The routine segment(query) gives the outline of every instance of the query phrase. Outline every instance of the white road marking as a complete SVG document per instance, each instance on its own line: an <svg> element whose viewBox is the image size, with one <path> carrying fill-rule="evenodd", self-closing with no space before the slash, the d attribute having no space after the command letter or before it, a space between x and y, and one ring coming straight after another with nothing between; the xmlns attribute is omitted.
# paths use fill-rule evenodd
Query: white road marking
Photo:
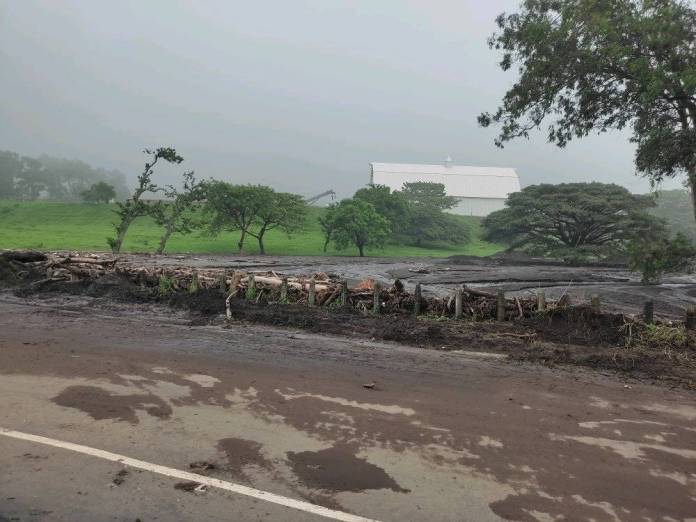
<svg viewBox="0 0 696 522"><path fill-rule="evenodd" d="M212 487L251 497L272 503L331 519L344 522L379 522L375 520L327 508L238 484L144 461L118 454L86 446L12 430L0 427L0 435L11 438L38 443L80 453L110 461L116 462L131 467L178 479L197 482Z"/></svg>

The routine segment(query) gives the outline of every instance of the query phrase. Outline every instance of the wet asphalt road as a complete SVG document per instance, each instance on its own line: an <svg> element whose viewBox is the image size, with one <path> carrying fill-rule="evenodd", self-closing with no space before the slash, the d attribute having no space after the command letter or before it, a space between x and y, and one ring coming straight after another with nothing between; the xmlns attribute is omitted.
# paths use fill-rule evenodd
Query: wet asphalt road
<svg viewBox="0 0 696 522"><path fill-rule="evenodd" d="M0 301L0 427L100 449L173 469L196 473L347 513L384 521L575 520L687 520L696 517L696 393L653 386L581 370L561 370L509 363L498 355L441 352L256 326L234 325L229 328L189 326L185 317L154 307L116 306L100 309L89 303L27 302L4 296ZM198 492L187 491L181 480L96 457L0 435L0 520L132 521L169 520L327 520L317 514L210 487Z"/></svg>

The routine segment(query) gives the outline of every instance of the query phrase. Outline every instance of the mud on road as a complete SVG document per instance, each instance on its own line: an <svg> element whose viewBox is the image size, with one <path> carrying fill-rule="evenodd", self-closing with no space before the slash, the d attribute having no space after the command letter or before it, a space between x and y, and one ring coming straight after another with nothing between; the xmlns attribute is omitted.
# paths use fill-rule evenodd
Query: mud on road
<svg viewBox="0 0 696 522"><path fill-rule="evenodd" d="M579 369L548 368L510 361L488 353L426 350L354 336L339 336L247 323L192 325L191 311L148 301L125 302L103 297L61 293L46 293L23 298L4 295L0 303L0 426L94 447L299 499L385 521L520 520L686 520L696 510L696 414L693 391L668 389ZM46 519L77 522L117 518L125 520L192 520L213 519L306 521L315 518L213 491L196 492L197 484L170 480L86 457L0 438L0 517L30 519L40 511Z"/></svg>

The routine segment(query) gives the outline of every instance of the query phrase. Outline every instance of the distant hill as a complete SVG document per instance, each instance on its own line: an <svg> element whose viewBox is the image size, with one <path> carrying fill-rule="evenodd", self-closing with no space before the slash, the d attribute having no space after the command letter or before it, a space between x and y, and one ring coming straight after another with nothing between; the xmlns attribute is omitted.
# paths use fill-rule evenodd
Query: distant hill
<svg viewBox="0 0 696 522"><path fill-rule="evenodd" d="M690 195L687 190L679 189L673 190L659 191L657 194L657 207L650 212L656 216L665 219L668 223L673 233L681 232L693 241L696 241L696 222L694 219L693 206Z"/></svg>

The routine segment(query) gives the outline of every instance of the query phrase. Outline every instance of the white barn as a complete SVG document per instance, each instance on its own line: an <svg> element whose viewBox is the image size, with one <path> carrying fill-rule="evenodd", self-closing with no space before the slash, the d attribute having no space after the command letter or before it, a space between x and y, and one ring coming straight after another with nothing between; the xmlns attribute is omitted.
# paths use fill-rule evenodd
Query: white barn
<svg viewBox="0 0 696 522"><path fill-rule="evenodd" d="M485 216L504 207L506 198L509 194L520 190L519 178L514 168L482 167L460 166L454 165L448 157L444 164L438 165L382 163L371 163L370 184L386 185L393 190L401 190L405 182L434 182L443 184L447 194L458 198L458 203L450 212L463 215Z"/></svg>

